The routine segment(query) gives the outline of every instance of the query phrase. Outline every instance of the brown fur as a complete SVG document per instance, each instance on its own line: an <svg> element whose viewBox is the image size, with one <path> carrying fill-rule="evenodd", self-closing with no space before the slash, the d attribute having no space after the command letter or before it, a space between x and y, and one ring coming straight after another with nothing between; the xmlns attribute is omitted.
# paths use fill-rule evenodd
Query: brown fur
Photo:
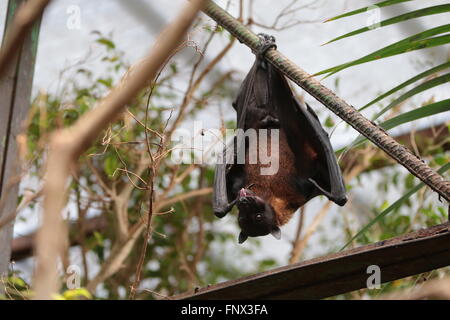
<svg viewBox="0 0 450 320"><path fill-rule="evenodd" d="M271 165L253 164L249 164L245 166L246 181L245 184L246 186L254 184L250 189L267 202L271 204L276 213L276 220L278 226L284 225L291 219L294 212L306 202L304 197L294 186L293 177L298 176L295 168L294 155L287 142L284 130L280 129L279 154L279 159L274 158L274 161L279 161L279 168L277 174L271 175L261 175L260 168L265 166L269 167ZM313 161L317 156L316 152L308 145L305 150ZM268 136L268 146L270 149L270 133Z"/></svg>

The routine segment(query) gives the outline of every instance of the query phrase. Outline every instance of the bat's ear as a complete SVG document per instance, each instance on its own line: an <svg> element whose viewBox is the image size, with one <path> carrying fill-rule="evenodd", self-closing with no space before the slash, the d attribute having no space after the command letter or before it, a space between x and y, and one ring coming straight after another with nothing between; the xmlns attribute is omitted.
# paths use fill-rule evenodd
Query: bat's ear
<svg viewBox="0 0 450 320"><path fill-rule="evenodd" d="M239 244L241 244L247 240L248 236L241 231L239 235L239 239L238 240Z"/></svg>
<svg viewBox="0 0 450 320"><path fill-rule="evenodd" d="M281 231L279 227L277 226L275 226L271 232L271 235L275 237L278 240L282 239L281 238Z"/></svg>

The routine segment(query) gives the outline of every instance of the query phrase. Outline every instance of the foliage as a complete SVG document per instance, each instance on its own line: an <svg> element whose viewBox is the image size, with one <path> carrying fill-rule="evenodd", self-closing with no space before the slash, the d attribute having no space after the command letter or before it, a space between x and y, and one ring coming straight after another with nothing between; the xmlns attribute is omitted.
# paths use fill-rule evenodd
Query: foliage
<svg viewBox="0 0 450 320"><path fill-rule="evenodd" d="M431 190L423 190L424 183L415 184L413 176L390 171L380 183L378 190L386 195L392 192L403 194L398 200L391 201L384 197L380 199L378 205L371 209L372 215L365 224L357 223L354 229L347 227L347 239L346 244L341 250L350 245L367 244L393 237L411 231L420 227L427 227L445 222L448 214L442 204L438 201L427 199ZM432 99L411 110L405 110L405 107L410 106L409 99L429 89L447 84L450 80L448 73L444 73L450 65L448 61L441 62L437 61L437 65L419 73L388 91L379 95L358 110L362 111L369 108L374 109L381 101L391 98L390 102L375 113L372 119L385 129L389 130L405 123L423 119L450 110L450 99L436 102ZM445 46L450 42L449 31L449 25L442 25L421 32L347 63L324 70L316 74L333 75L347 68L396 55L427 48L434 46ZM358 29L335 38L327 43L344 39L367 32L383 32L382 27L436 14L448 14L450 6L445 4L410 11L367 27ZM428 142L426 149L433 152L423 152L420 156L427 159L428 164L445 177L450 167L450 155L441 147L450 140L448 139L433 148L434 141ZM401 288L409 287L433 277L448 275L448 269L445 268L424 276L420 275L384 284L381 290L359 292L367 297L374 296ZM372 9L379 10L383 7L394 5L405 1L382 1L371 7L363 8L346 13L327 20L332 21L362 13ZM345 148L341 149L347 152L352 148L361 144L365 139L359 136L355 141ZM358 296L358 293L350 293L337 298L348 298ZM415 85L406 92L401 92L410 85ZM387 118L379 120L386 112Z"/></svg>

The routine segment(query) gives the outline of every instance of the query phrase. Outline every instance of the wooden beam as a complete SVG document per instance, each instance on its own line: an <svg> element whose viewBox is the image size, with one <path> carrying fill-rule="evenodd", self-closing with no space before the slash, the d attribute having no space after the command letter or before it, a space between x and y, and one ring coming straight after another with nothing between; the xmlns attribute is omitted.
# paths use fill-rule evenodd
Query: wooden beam
<svg viewBox="0 0 450 320"><path fill-rule="evenodd" d="M0 197L1 201L0 214L0 219L15 212L17 204L18 184L20 172L20 164L18 160L18 150L16 140L22 129L22 123L26 118L30 102L35 60L36 58L39 29L40 21L33 26L30 34L27 35L21 49L13 57L8 64L8 66L0 76L0 189ZM8 272L10 257L13 226L12 222L0 229L0 276ZM10 26L15 13L23 0L9 0L6 24L6 29Z"/></svg>
<svg viewBox="0 0 450 320"><path fill-rule="evenodd" d="M229 281L201 289L195 293L188 293L172 297L178 299L321 299L356 290L366 288L367 279L371 274L367 274L367 268L372 265L377 265L381 271L381 283L387 282L450 265L450 221L443 224L372 244L272 270L243 278Z"/></svg>

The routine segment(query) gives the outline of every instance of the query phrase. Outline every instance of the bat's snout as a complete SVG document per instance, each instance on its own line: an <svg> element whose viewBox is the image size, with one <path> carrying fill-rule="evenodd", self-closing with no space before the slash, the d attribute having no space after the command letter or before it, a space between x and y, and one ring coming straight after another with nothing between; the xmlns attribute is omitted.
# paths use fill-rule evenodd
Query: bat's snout
<svg viewBox="0 0 450 320"><path fill-rule="evenodd" d="M248 189L242 188L241 190L240 188L239 194L239 198L241 199L245 199L246 197L253 196L254 194L253 192Z"/></svg>
<svg viewBox="0 0 450 320"><path fill-rule="evenodd" d="M238 193L237 205L240 210L251 210L256 203L256 201L254 193L247 189L243 188Z"/></svg>
<svg viewBox="0 0 450 320"><path fill-rule="evenodd" d="M245 209L251 209L253 202L249 197L245 196L240 196L237 202L237 205L240 210Z"/></svg>

